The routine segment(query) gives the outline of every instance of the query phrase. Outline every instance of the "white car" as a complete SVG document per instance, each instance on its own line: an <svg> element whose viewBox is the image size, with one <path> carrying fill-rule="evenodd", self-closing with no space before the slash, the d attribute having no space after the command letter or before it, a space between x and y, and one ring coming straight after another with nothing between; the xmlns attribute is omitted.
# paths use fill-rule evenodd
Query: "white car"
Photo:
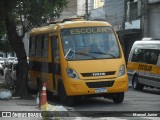
<svg viewBox="0 0 160 120"><path fill-rule="evenodd" d="M3 67L0 63L0 74L3 75L4 75L4 72Z"/></svg>
<svg viewBox="0 0 160 120"><path fill-rule="evenodd" d="M4 68L5 64L5 58L0 57L0 63Z"/></svg>
<svg viewBox="0 0 160 120"><path fill-rule="evenodd" d="M13 64L17 64L18 62L18 58L16 58L13 60Z"/></svg>
<svg viewBox="0 0 160 120"><path fill-rule="evenodd" d="M16 57L8 57L5 64L7 65L5 66L9 66L12 62L13 64L13 60L14 61Z"/></svg>

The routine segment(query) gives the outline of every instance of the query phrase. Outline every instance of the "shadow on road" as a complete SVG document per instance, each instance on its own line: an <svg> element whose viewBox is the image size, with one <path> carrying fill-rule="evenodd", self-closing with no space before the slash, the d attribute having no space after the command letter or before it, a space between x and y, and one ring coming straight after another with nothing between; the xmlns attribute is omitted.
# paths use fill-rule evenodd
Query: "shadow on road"
<svg viewBox="0 0 160 120"><path fill-rule="evenodd" d="M128 88L133 91L137 91L143 93L147 93L151 94L160 95L160 89L155 88L145 87L144 88L142 91L135 90L131 87L132 88Z"/></svg>
<svg viewBox="0 0 160 120"><path fill-rule="evenodd" d="M89 107L93 107L93 105L96 106L101 106L108 105L106 106L112 105L115 103L111 100L107 98L101 97L77 97L79 98L75 98L75 102L74 107L87 107L85 106ZM58 96L53 96L52 93L48 92L47 93L47 98L49 102L54 103L59 105L61 104Z"/></svg>

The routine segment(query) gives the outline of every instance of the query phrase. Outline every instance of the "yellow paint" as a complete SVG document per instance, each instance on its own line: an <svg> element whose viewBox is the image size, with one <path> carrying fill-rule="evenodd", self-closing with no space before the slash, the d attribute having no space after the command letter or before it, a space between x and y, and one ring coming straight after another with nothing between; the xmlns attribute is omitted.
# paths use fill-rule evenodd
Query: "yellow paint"
<svg viewBox="0 0 160 120"><path fill-rule="evenodd" d="M30 77L32 82L36 85L36 78L39 77L44 81L47 83L47 90L52 91L57 91L57 84L60 79L63 81L64 85L66 91L68 96L80 95L84 95L95 94L95 88L89 88L86 86L86 82L92 82L109 81L113 80L115 81L112 87L110 87L106 88L108 93L124 92L128 90L128 78L126 70L124 75L120 77L118 77L118 73L121 65L125 65L125 62L122 50L119 41L118 42L118 44L120 48L120 58L112 59L89 60L77 61L67 61L64 57L64 56L61 39L60 31L64 28L76 28L71 30L70 29L70 33L74 35L75 34L83 34L94 33L94 34L102 32L103 33L107 32L107 29L104 27L111 26L109 23L105 22L89 21L74 21L76 22L68 23L58 23L57 25L53 26L49 26L37 28L33 29L30 34L30 37L44 34L48 34L48 57L46 58L30 57L29 60L30 61L46 62L50 62L54 61L55 63L59 63L61 68L61 75L55 74L56 82L55 89L53 86L53 74L51 73L46 73L30 70L29 71ZM51 38L54 34L58 37L59 45L59 49L60 61L56 60L52 60L52 52L53 52L51 48ZM104 72L109 72L111 71L115 71L114 75L97 76L85 77L82 76L81 73L85 73ZM80 78L79 80L75 80L68 77L69 76L65 73L67 68L71 68L75 70L78 74ZM95 29L92 28L96 26L100 26L102 27L98 27ZM118 40L118 38L116 34L115 32L116 38ZM54 66L49 66L52 67Z"/></svg>
<svg viewBox="0 0 160 120"><path fill-rule="evenodd" d="M135 62L128 62L127 69L130 70L134 70L147 72L151 72L156 74L160 74L160 73L159 70L160 72L160 67L157 66L152 64L148 64Z"/></svg>

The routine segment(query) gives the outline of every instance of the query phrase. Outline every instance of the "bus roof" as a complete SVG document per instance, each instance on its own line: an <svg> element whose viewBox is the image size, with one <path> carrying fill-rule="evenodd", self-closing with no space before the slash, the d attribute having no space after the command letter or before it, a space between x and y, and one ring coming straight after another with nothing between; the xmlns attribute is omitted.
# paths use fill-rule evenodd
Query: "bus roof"
<svg viewBox="0 0 160 120"><path fill-rule="evenodd" d="M145 44L143 45L148 44L160 44L160 40L152 40L148 41L137 41L133 44Z"/></svg>
<svg viewBox="0 0 160 120"><path fill-rule="evenodd" d="M52 24L48 26L39 27L37 28L33 28L30 33L30 35L44 34L47 33L52 33L56 30L57 26L56 25L52 25Z"/></svg>
<svg viewBox="0 0 160 120"><path fill-rule="evenodd" d="M72 21L74 22L70 21L68 21L66 22L57 24L60 26L63 26L63 28L67 28L76 27L80 27L93 26L111 26L109 23L101 21Z"/></svg>
<svg viewBox="0 0 160 120"><path fill-rule="evenodd" d="M32 35L43 34L48 33L48 34L52 33L56 33L55 32L57 29L57 27L64 28L69 28L80 27L95 26L111 26L109 23L101 21L68 21L61 23L53 24L46 26L35 28L32 29L30 33L31 37Z"/></svg>
<svg viewBox="0 0 160 120"><path fill-rule="evenodd" d="M151 40L147 41L137 41L134 43L132 48L137 48L135 47L139 48L152 49L160 49L160 40Z"/></svg>

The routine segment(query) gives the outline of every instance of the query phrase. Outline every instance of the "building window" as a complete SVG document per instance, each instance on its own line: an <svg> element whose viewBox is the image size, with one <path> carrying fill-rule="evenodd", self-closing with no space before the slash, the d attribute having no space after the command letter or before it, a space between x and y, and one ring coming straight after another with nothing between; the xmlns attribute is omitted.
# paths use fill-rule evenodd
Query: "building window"
<svg viewBox="0 0 160 120"><path fill-rule="evenodd" d="M104 6L104 0L94 0L94 9Z"/></svg>
<svg viewBox="0 0 160 120"><path fill-rule="evenodd" d="M141 9L142 5L140 0L133 0L135 1L131 0L128 0L126 3L127 10L126 11L126 21L132 21L137 19L141 14Z"/></svg>

